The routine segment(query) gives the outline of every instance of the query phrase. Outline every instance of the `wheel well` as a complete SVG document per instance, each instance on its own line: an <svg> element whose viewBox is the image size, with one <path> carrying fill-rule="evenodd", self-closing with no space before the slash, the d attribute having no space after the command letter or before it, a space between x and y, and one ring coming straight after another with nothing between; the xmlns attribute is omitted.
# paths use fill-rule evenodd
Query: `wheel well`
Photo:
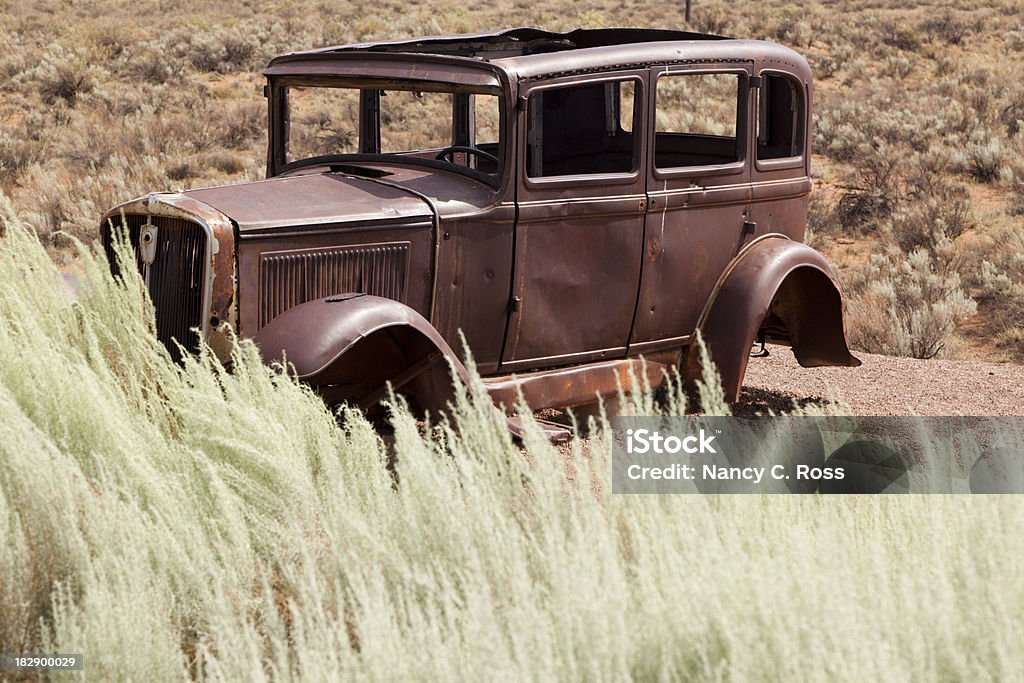
<svg viewBox="0 0 1024 683"><path fill-rule="evenodd" d="M443 352L424 334L408 325L392 325L375 331L358 340L321 372L308 380L328 404L335 405L346 402L370 409L387 396L385 388L388 383L397 384L396 393L406 396L415 412L441 409L453 398L451 374Z"/></svg>
<svg viewBox="0 0 1024 683"><path fill-rule="evenodd" d="M806 367L826 365L849 365L851 357L845 339L842 297L833 280L819 269L811 266L800 266L790 272L778 286L757 334L767 341L789 345L800 364Z"/></svg>

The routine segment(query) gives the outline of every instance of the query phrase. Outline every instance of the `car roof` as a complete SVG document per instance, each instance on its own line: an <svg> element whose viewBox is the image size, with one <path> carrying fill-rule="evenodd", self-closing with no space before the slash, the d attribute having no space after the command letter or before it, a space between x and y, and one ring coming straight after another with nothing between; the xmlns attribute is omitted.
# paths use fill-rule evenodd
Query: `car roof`
<svg viewBox="0 0 1024 683"><path fill-rule="evenodd" d="M317 73L327 75L334 71L354 73L342 65L360 57L369 58L365 65L389 58L407 63L411 60L434 63L440 70L449 67L463 73L461 80L474 71L501 71L518 80L584 73L616 66L626 68L656 64L684 64L714 61L748 61L790 72L809 82L810 72L806 60L793 50L767 41L739 40L716 35L673 30L624 28L582 29L559 33L532 28L515 28L485 33L412 38L334 46L287 54L273 59L264 74L274 76L309 71L315 64Z"/></svg>

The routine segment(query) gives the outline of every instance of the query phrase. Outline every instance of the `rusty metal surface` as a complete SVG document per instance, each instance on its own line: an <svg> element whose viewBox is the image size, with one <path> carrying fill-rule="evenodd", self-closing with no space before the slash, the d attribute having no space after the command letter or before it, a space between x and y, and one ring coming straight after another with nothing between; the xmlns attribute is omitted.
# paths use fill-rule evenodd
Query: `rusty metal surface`
<svg viewBox="0 0 1024 683"><path fill-rule="evenodd" d="M515 208L513 203L502 203L489 210L455 218L441 217L441 237L438 241L438 264L435 283L435 308L432 323L438 331L452 346L461 350L460 331L471 350L479 371L486 374L497 372L505 337L513 260Z"/></svg>
<svg viewBox="0 0 1024 683"><path fill-rule="evenodd" d="M662 64L684 64L688 62L719 62L743 60L771 64L790 71L803 81L810 81L810 71L805 59L791 49L770 42L732 39L713 35L675 31L612 28L555 33L530 29L511 29L491 33L409 39L345 45L289 54L273 60L268 69L284 68L287 64L316 63L327 72L333 65L356 64L351 58L364 59L367 64L386 63L387 59L407 59L409 54L427 64L444 64L447 59L468 69L473 57L478 64L492 64L517 80L608 69L612 65L621 68Z"/></svg>
<svg viewBox="0 0 1024 683"><path fill-rule="evenodd" d="M465 55L469 49L475 54L485 54L497 45L499 51L515 50L520 51L525 47L531 46L537 50L550 46L556 47L567 42L580 47L589 47L603 45L675 40L725 40L723 36L673 30L624 28L578 29L564 34L530 27L520 27L483 32L385 40L319 48L292 54L301 55L319 55L328 53L364 50L378 50L386 52L444 54Z"/></svg>
<svg viewBox="0 0 1024 683"><path fill-rule="evenodd" d="M362 179L328 173L278 178L236 185L190 190L185 195L216 209L236 221L241 236L278 228L309 228L340 223L400 223L431 216L429 208L416 196L393 187L387 187Z"/></svg>
<svg viewBox="0 0 1024 683"><path fill-rule="evenodd" d="M719 371L727 400L734 401L738 397L749 358L749 352L763 323L768 325L769 339L791 345L799 363L806 366L838 366L857 367L861 363L850 352L846 342L844 314L839 286L831 269L821 255L811 248L780 235L767 235L749 245L723 274L705 307L697 326ZM684 372L690 380L699 377L700 369L696 347L691 345L684 361Z"/></svg>
<svg viewBox="0 0 1024 683"><path fill-rule="evenodd" d="M398 378L403 380L403 386L423 410L442 410L453 397L448 359L460 381L469 384L469 374L447 343L422 315L399 302L363 294L347 294L310 301L288 310L258 332L253 339L266 363L287 363L299 378L316 388L329 403L346 401L367 406L385 395L384 387Z"/></svg>
<svg viewBox="0 0 1024 683"><path fill-rule="evenodd" d="M363 245L269 252L261 253L260 268L260 326L265 325L285 311L307 301L345 292L360 292L397 301L407 301L410 242L402 241Z"/></svg>
<svg viewBox="0 0 1024 683"><path fill-rule="evenodd" d="M400 301L425 317L429 315L432 290L432 250L435 240L431 221L422 219L417 222L398 226L347 225L343 223L310 230L300 230L283 237L274 233L238 241L239 288L242 294L239 303L239 334L253 336L267 320L267 311L279 312L276 302L285 299L304 301L316 298L324 291L317 279L333 277L338 287L335 291L328 291L326 295L341 294L351 288L340 273L329 274L323 269L325 259L305 259L300 263L293 263L293 276L287 280L295 289L291 291L277 292L267 288L273 279L273 259L277 257L296 257L306 254L324 254L340 246L349 249L366 249L374 245L408 245L408 259L400 264L404 274ZM354 274L355 279L362 282L356 289L370 289L372 269Z"/></svg>
<svg viewBox="0 0 1024 683"><path fill-rule="evenodd" d="M423 316L399 302L374 296L358 294L344 294L311 301L291 309L260 330L253 338L267 362L283 362L287 352L287 363L293 366L300 379L314 381L358 342L376 332L392 327L407 327L421 334L448 357L456 358L451 349Z"/></svg>
<svg viewBox="0 0 1024 683"><path fill-rule="evenodd" d="M647 162L647 137L642 125L630 139L631 171L533 177L522 168L517 169L518 216L516 224L512 292L516 305L511 309L500 370L516 371L619 357L626 355L639 280L646 204L644 168ZM521 97L530 98L537 92L546 97L553 92L587 92L578 86L596 84L597 88L622 82L631 83L639 101L647 93L645 70L615 70L613 74L587 78L569 78L534 84L521 90ZM606 135L602 121L592 133L574 120L578 113L558 109L554 118L544 113L545 135L556 133L580 140ZM528 109L520 107L516 124L516 146L519 159L528 158Z"/></svg>
<svg viewBox="0 0 1024 683"><path fill-rule="evenodd" d="M270 79L333 76L390 81L407 80L448 83L453 82L479 89L496 89L501 86L495 67L483 62L426 55L417 55L414 59L407 55L390 55L359 53L355 55L323 53L311 58L300 54L288 55L274 59L262 73Z"/></svg>
<svg viewBox="0 0 1024 683"><path fill-rule="evenodd" d="M100 225L105 225L111 220L115 221L123 214L154 215L194 221L205 227L209 232L208 266L203 308L203 332L210 347L222 361L229 358L238 321L236 253L236 242L233 225L228 217L207 204L180 193L162 192L149 194L119 205L104 214Z"/></svg>
<svg viewBox="0 0 1024 683"><path fill-rule="evenodd" d="M484 379L485 387L494 402L509 411L516 407L520 390L527 405L536 410L551 407L571 407L593 403L598 396L604 397L614 395L621 389L630 391L632 378L645 383L653 389L663 385L672 368L678 366L680 358L679 350L652 355L644 359L632 358L597 362L583 365Z"/></svg>

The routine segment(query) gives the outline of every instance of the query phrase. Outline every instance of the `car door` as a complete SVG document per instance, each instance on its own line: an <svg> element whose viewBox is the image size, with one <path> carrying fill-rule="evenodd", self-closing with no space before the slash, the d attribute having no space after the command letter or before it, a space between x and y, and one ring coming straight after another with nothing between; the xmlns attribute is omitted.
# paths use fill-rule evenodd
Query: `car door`
<svg viewBox="0 0 1024 683"><path fill-rule="evenodd" d="M644 113L647 70L643 69L522 85L518 124L518 195L511 311L501 367L511 371L623 356L627 349L639 285L646 200Z"/></svg>
<svg viewBox="0 0 1024 683"><path fill-rule="evenodd" d="M747 159L751 64L743 62L652 67L649 100L648 206L643 267L636 316L630 343L630 353L643 352L685 343L696 326L699 316L719 277L743 243L750 197L750 173Z"/></svg>

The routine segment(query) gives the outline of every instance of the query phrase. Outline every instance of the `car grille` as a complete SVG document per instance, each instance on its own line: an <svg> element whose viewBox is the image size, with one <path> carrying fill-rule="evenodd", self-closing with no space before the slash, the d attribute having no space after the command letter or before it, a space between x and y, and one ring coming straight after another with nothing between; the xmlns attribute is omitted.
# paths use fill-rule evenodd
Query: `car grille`
<svg viewBox="0 0 1024 683"><path fill-rule="evenodd" d="M409 242L393 243L269 253L262 255L260 263L260 308L259 327L263 326L288 309L307 301L343 293L357 292L402 301L406 299L406 285L409 257Z"/></svg>
<svg viewBox="0 0 1024 683"><path fill-rule="evenodd" d="M157 228L156 256L149 268L148 291L155 308L157 337L176 361L181 359L178 343L189 353L198 352L201 337L194 330L203 328L204 315L203 311L206 271L207 234L201 225L189 220L162 216L126 215L124 219L140 273L145 277L145 268L139 246L140 232L149 219ZM119 273L113 249L109 226L105 225L102 231L102 240L114 276ZM120 222L120 218L114 218L115 225Z"/></svg>

